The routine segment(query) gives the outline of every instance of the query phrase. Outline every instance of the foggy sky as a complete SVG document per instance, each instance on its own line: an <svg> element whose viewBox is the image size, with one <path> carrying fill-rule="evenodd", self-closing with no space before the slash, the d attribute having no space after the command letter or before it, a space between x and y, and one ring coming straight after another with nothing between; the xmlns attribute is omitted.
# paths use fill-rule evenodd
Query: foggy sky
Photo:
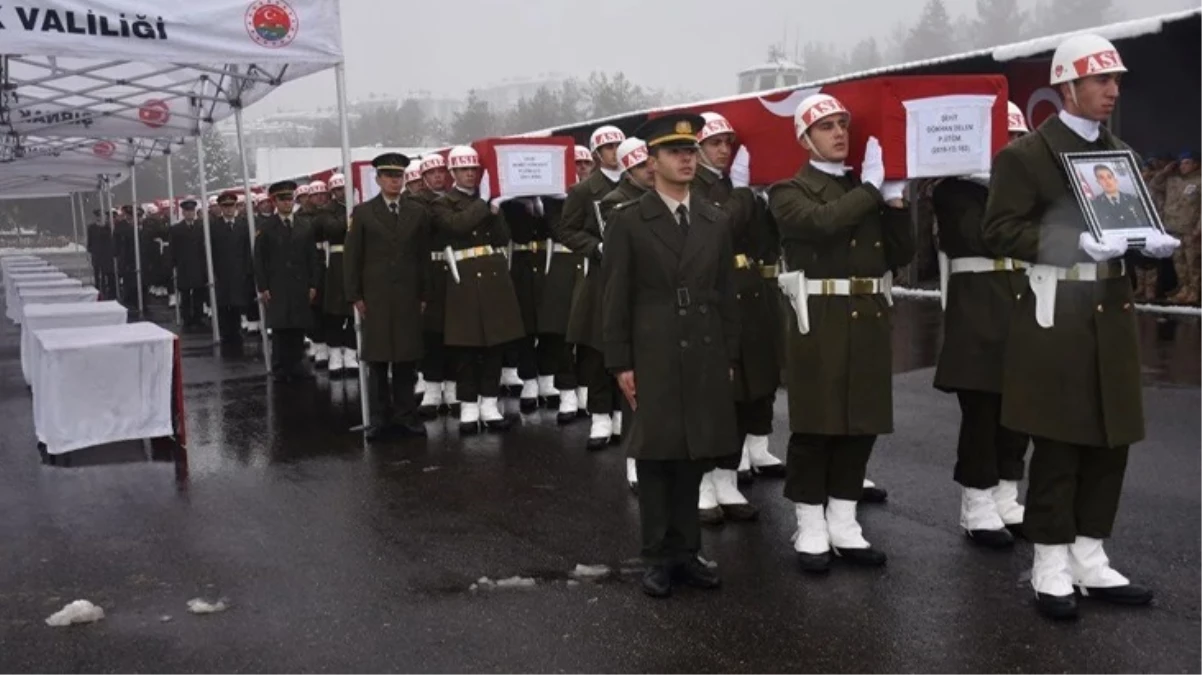
<svg viewBox="0 0 1202 675"><path fill-rule="evenodd" d="M654 88L681 89L712 97L736 93L736 72L766 60L768 46L787 39L788 51L808 40L836 42L849 47L862 38L875 37L883 50L898 22L913 23L925 0L523 0L514 3L495 0L341 0L343 39L350 99L365 98L371 92L402 97L413 89L461 99L468 89L496 84L504 80L552 71L582 77L593 71L623 71L633 82ZM332 73L328 71L282 87L246 112L249 119L282 110L300 110L331 106L336 102ZM1197 0L1115 0L1117 20L1197 7ZM945 0L951 17L975 12L975 0ZM1035 0L1019 0L1028 9Z"/></svg>

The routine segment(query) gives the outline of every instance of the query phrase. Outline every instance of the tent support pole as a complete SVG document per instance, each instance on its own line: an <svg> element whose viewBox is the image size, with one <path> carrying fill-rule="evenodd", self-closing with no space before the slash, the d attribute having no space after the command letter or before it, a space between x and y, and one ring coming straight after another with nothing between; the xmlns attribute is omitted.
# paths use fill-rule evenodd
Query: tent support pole
<svg viewBox="0 0 1202 675"><path fill-rule="evenodd" d="M117 244L115 236L115 222L113 216L113 200L110 178L106 173L103 180L107 206L105 210L106 217L110 228L113 250L113 269L114 273L113 284L113 289L116 296L114 299L121 300L121 292L122 284L118 262L117 248Z"/></svg>
<svg viewBox="0 0 1202 675"><path fill-rule="evenodd" d="M246 208L247 230L247 235L250 239L252 258L255 244L255 217L253 195L249 178L249 169L244 142L242 108L239 104L234 111L237 140ZM267 333L267 309L260 296L256 293L255 301L259 306L260 328L264 365L267 371L271 371L271 347L269 337Z"/></svg>
<svg viewBox="0 0 1202 675"><path fill-rule="evenodd" d="M144 316L144 309L141 251L141 242L140 221L138 213L139 205L137 194L136 166L131 163L130 167L131 177L131 196L133 217L136 287L138 296L137 301L139 316Z"/></svg>
<svg viewBox="0 0 1202 675"><path fill-rule="evenodd" d="M208 281L208 292L210 303L210 315L212 330L212 339L214 344L219 343L219 324L214 279L214 271L210 230L210 217L208 202L205 148L203 142L203 133L196 135L198 164L200 176L200 197L199 208L201 208Z"/></svg>
<svg viewBox="0 0 1202 675"><path fill-rule="evenodd" d="M355 202L354 179L352 170L346 97L345 70L344 63L340 61L334 67L337 93L337 100L342 152L342 164L347 186L344 190L344 198L348 227ZM360 362L358 374L360 403L362 423L352 431L366 431L371 424L370 409L370 398L368 384L368 364L363 358L362 318L357 309L352 309L356 336L356 347Z"/></svg>
<svg viewBox="0 0 1202 675"><path fill-rule="evenodd" d="M79 244L79 219L77 218L76 205L76 194L72 192L68 194L71 212L73 235L73 243L76 250L78 250Z"/></svg>
<svg viewBox="0 0 1202 675"><path fill-rule="evenodd" d="M168 188L168 211L166 215L168 226L168 241L169 243L171 229L176 223L176 204L174 194L174 190L171 153L169 148L166 152L166 169ZM178 327L182 323L180 298L178 288L178 279L174 259L172 258L171 270L172 274L172 296L174 300L174 309L175 323ZM170 256L170 248L168 244L168 250Z"/></svg>

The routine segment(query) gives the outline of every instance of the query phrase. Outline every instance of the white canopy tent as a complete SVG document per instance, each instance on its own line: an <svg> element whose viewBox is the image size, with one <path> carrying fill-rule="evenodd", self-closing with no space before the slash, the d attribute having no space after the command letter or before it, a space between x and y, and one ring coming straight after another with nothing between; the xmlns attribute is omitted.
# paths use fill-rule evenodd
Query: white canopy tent
<svg viewBox="0 0 1202 675"><path fill-rule="evenodd" d="M343 143L343 173L351 175L339 5L338 0L208 0L192 3L143 0L29 0L18 4L0 3L0 185L0 196L10 184L14 195L50 194L52 182L69 194L85 176L107 188L115 175L129 173L134 203L137 199L136 164L161 152L170 156L171 144L198 137L219 120L235 117L246 201L251 199L240 112L281 84L331 67L335 68ZM208 211L202 208L209 279L210 307L216 308ZM204 145L198 142L201 203L206 201ZM364 424L368 422L365 370L361 369ZM254 241L254 209L248 209L248 237ZM270 347L264 330L264 359L270 364ZM219 339L218 318L213 311L213 338ZM141 304L141 269L138 261L138 291Z"/></svg>

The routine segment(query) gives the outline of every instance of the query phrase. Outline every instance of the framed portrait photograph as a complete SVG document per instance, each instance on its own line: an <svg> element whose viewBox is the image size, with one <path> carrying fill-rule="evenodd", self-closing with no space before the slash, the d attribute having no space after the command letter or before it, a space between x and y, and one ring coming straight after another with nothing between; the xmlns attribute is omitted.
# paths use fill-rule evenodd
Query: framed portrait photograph
<svg viewBox="0 0 1202 675"><path fill-rule="evenodd" d="M1134 154L1130 150L1097 152L1061 153L1061 159L1069 176L1082 212L1094 236L1099 239L1104 235L1125 237L1129 247L1137 248L1142 246L1148 234L1155 231L1164 233L1164 228L1141 176Z"/></svg>

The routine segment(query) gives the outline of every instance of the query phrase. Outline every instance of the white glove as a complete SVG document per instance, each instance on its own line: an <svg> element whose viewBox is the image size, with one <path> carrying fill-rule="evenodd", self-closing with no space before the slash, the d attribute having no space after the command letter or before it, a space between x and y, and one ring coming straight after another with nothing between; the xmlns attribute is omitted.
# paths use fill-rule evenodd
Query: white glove
<svg viewBox="0 0 1202 675"><path fill-rule="evenodd" d="M750 184L750 155L746 146L742 146L736 154L732 163L729 173L733 188L748 187Z"/></svg>
<svg viewBox="0 0 1202 675"><path fill-rule="evenodd" d="M480 197L487 202L491 202L492 196L490 190L490 178L488 170L486 169L481 172L478 188L478 193ZM497 204L493 202L493 206L497 206Z"/></svg>
<svg viewBox="0 0 1202 675"><path fill-rule="evenodd" d="M1180 240L1167 234L1156 231L1147 236L1141 252L1144 256L1154 258L1169 258L1180 245Z"/></svg>
<svg viewBox="0 0 1202 675"><path fill-rule="evenodd" d="M1096 240L1091 232L1082 232L1079 237L1079 248L1097 262L1102 262L1120 257L1125 254L1127 247L1126 238L1117 236L1104 234L1101 241Z"/></svg>
<svg viewBox="0 0 1202 675"><path fill-rule="evenodd" d="M544 206L541 197L534 197L534 211L537 216L544 216L545 214Z"/></svg>
<svg viewBox="0 0 1202 675"><path fill-rule="evenodd" d="M898 181L884 181L880 187L882 198L886 201L897 199L899 200L903 198L907 185L907 181L902 180Z"/></svg>
<svg viewBox="0 0 1202 675"><path fill-rule="evenodd" d="M879 141L874 137L869 137L865 150L865 156L862 165L860 178L862 183L871 184L879 190L884 182L884 167L881 147Z"/></svg>

